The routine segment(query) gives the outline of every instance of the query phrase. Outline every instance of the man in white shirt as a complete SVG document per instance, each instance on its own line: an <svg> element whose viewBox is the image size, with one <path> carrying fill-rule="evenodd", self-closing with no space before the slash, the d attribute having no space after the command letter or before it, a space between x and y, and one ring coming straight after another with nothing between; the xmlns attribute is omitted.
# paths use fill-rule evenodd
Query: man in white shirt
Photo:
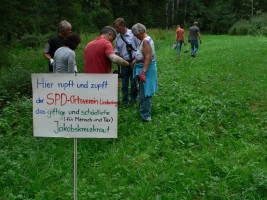
<svg viewBox="0 0 267 200"><path fill-rule="evenodd" d="M134 60L136 52L136 50L140 42L133 34L131 30L127 28L125 22L123 18L117 18L114 22L114 26L116 30L118 33L115 40L116 46L115 50L115 54L126 60L130 63ZM137 94L137 90L135 82L132 76L134 76L132 74L133 70L131 64L127 67L123 67L121 68L122 80L122 92L123 96L122 103L125 105L127 105L129 101L129 80L131 84L130 94L131 98L130 99L130 104L134 104L136 101Z"/></svg>

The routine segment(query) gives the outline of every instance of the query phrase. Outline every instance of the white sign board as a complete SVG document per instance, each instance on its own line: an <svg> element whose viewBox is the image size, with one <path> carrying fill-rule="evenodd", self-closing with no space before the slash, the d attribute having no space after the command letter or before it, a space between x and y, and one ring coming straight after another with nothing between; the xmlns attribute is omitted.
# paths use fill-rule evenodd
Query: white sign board
<svg viewBox="0 0 267 200"><path fill-rule="evenodd" d="M33 102L33 114L34 136L37 137L53 137L76 138L117 138L118 103L118 76L114 74L61 74L32 74Z"/></svg>

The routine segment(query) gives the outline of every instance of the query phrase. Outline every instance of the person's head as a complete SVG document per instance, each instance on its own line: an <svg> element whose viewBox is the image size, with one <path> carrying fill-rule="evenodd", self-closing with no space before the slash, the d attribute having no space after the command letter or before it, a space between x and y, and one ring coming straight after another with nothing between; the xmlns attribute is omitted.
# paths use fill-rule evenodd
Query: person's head
<svg viewBox="0 0 267 200"><path fill-rule="evenodd" d="M195 21L193 24L194 26L198 26L198 22Z"/></svg>
<svg viewBox="0 0 267 200"><path fill-rule="evenodd" d="M59 34L63 37L65 37L71 33L72 31L71 32L72 27L70 23L64 20L60 22L59 25Z"/></svg>
<svg viewBox="0 0 267 200"><path fill-rule="evenodd" d="M114 24L115 30L119 33L125 34L127 29L126 30L126 25L124 19L122 18L116 18L118 19L114 20Z"/></svg>
<svg viewBox="0 0 267 200"><path fill-rule="evenodd" d="M146 32L146 28L143 24L139 23L135 24L132 28L132 31L135 37L136 37L140 40L142 40L144 35Z"/></svg>
<svg viewBox="0 0 267 200"><path fill-rule="evenodd" d="M71 33L65 37L63 41L63 45L68 47L73 50L75 50L81 42L81 40L80 36L76 33Z"/></svg>
<svg viewBox="0 0 267 200"><path fill-rule="evenodd" d="M138 35L146 32L146 28L143 24L139 23L135 24L132 28L132 31L134 35Z"/></svg>
<svg viewBox="0 0 267 200"><path fill-rule="evenodd" d="M100 35L104 37L111 42L114 40L115 40L117 34L115 29L113 27L109 26L106 26L102 28L100 32Z"/></svg>
<svg viewBox="0 0 267 200"><path fill-rule="evenodd" d="M180 25L178 23L177 28L180 28Z"/></svg>

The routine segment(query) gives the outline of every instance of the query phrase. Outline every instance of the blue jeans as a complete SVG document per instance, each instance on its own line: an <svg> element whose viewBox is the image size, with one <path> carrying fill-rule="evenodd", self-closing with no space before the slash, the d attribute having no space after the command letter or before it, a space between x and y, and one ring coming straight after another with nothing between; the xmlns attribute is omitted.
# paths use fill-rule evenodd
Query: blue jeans
<svg viewBox="0 0 267 200"><path fill-rule="evenodd" d="M132 69L129 65L128 67L121 67L121 73L123 77L122 78L122 92L123 96L122 103L124 104L128 104L129 88L129 80L131 85L130 94L131 98L130 101L131 103L135 103L136 102L137 92L136 84L132 76Z"/></svg>
<svg viewBox="0 0 267 200"><path fill-rule="evenodd" d="M151 112L152 100L152 96L145 97L144 86L142 80L141 82L139 78L138 77L139 87L139 107L140 115L142 119L142 120L146 121L150 121L151 119Z"/></svg>
<svg viewBox="0 0 267 200"><path fill-rule="evenodd" d="M181 49L183 42L184 41L178 41L177 44L177 49L178 57L180 55Z"/></svg>
<svg viewBox="0 0 267 200"><path fill-rule="evenodd" d="M199 45L198 44L198 40L190 40L191 46L191 54L195 54L197 52Z"/></svg>

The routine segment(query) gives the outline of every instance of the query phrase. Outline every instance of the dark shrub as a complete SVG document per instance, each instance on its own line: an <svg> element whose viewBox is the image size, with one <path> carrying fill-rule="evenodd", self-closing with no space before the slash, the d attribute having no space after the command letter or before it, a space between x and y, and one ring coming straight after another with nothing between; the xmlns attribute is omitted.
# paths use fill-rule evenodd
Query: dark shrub
<svg viewBox="0 0 267 200"><path fill-rule="evenodd" d="M241 20L237 22L232 26L228 32L231 35L255 35L253 36L260 35L267 36L267 14L260 14L256 16L251 20Z"/></svg>
<svg viewBox="0 0 267 200"><path fill-rule="evenodd" d="M4 106L5 106L7 102L11 102L15 100L16 98L24 96L29 97L33 96L32 95L31 77L31 73L21 68L19 68L15 70L10 70L6 71L6 73L1 74L0 79L0 99L1 111Z"/></svg>
<svg viewBox="0 0 267 200"><path fill-rule="evenodd" d="M25 35L18 41L18 45L21 47L25 48L26 47L38 47L43 44L44 46L45 44L49 39L50 38L55 35L57 34L55 33L48 33L50 34L42 35L36 34L28 35L30 34Z"/></svg>

